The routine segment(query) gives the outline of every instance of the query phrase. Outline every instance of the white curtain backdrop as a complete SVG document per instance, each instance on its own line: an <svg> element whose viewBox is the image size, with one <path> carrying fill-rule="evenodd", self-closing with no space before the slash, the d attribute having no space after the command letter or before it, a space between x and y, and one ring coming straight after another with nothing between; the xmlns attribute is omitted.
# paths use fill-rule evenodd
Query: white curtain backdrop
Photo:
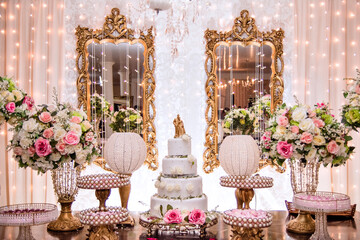
<svg viewBox="0 0 360 240"><path fill-rule="evenodd" d="M359 47L360 41L359 2L355 0L341 1L298 1L287 0L267 1L263 0L221 1L211 1L211 7L197 16L193 16L189 10L188 18L196 17L196 22L189 21L189 34L178 46L178 58L172 58L170 38L165 32L167 13L161 11L158 15L149 9L140 18L133 7L139 8L139 1L110 0L102 1L65 0L61 1L36 0L32 1L9 0L0 5L0 74L14 77L22 88L32 94L38 104L50 102L52 87L56 86L63 100L76 104L76 83L77 73L75 68L76 46L75 28L79 25L96 29L101 28L105 17L113 7L119 7L122 14L133 20L128 27L144 24L143 17L152 18L156 29L155 47L156 51L156 122L160 167L155 173L143 167L132 175L132 191L130 196L129 209L133 211L148 210L150 202L150 196L156 192L154 181L161 170L161 160L167 153L167 140L174 135L172 121L178 113L184 120L186 130L192 137L192 153L198 160L198 172L203 178L203 189L209 199L209 210L219 205L218 211L236 207L234 189L224 188L219 185L219 177L226 174L220 167L211 174L205 174L202 170L202 156L205 138L205 86L206 76L204 68L205 54L205 42L203 36L206 28L224 31L230 29L242 9L247 9L255 19L260 31L266 31L280 27L285 30L284 49L285 70L284 75L285 87L284 102L294 102L292 95L296 94L299 100L311 104L321 101L330 102L332 108L338 112L343 100L341 93L345 86L344 77L351 77L355 75L355 67L359 65ZM0 159L1 205L24 202L55 202L49 174L37 177L36 172L20 170L4 149L11 136L4 126L1 130L0 145ZM350 194L353 202L360 203L359 184L359 164L355 161L359 156L355 155L353 161L343 168L321 170L320 189L339 191ZM289 177L289 171L281 175L269 167L261 171L262 175L274 177L274 187L270 189L257 190L253 207L268 209L285 209L284 200L291 200L292 194ZM93 191L80 190L73 208L77 210L98 205ZM108 205L120 205L119 196L117 191L113 190ZM83 174L93 173L103 171L99 167L89 166ZM183 6L178 0L174 13ZM360 142L359 136L355 133L356 143Z"/></svg>

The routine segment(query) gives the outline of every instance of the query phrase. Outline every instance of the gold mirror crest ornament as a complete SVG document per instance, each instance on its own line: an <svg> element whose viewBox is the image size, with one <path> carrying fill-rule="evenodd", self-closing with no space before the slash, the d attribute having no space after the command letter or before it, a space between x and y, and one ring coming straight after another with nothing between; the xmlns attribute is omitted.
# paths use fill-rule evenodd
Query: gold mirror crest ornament
<svg viewBox="0 0 360 240"><path fill-rule="evenodd" d="M262 32L257 29L254 18L250 17L248 10L242 10L239 17L235 18L233 29L227 32L219 32L215 30L211 30L207 29L204 36L206 40L206 53L205 70L207 75L207 79L205 89L207 97L206 103L207 105L205 114L207 125L205 136L205 150L203 155L204 163L203 168L206 173L211 173L216 168L220 166L220 162L217 158L218 150L218 96L218 77L216 73L217 68L216 63L216 48L221 44L228 46L235 44L243 46L254 45L269 45L272 49L272 63L271 65L272 73L270 81L271 107L272 112L278 104L282 104L282 100L284 88L284 83L282 77L284 68L283 51L283 44L284 32L281 28L267 32Z"/></svg>
<svg viewBox="0 0 360 240"><path fill-rule="evenodd" d="M144 89L143 94L143 130L142 134L147 147L147 154L145 162L152 171L158 169L158 151L156 145L156 131L154 121L156 114L154 102L154 96L156 84L154 77L155 66L156 62L155 58L154 37L152 33L152 27L145 31L139 31L139 38L135 37L135 31L127 27L126 17L120 14L119 8L113 8L108 16L105 17L105 22L102 29L93 30L86 27L77 26L76 30L77 42L76 49L77 53L76 62L76 67L79 74L77 79L78 107L83 107L87 112L90 120L90 75L87 69L89 65L88 56L89 54L87 50L88 45L94 42L98 43L102 43L106 42L116 44L126 42L130 44L140 43L145 47L144 56L144 70L143 79L141 85Z"/></svg>

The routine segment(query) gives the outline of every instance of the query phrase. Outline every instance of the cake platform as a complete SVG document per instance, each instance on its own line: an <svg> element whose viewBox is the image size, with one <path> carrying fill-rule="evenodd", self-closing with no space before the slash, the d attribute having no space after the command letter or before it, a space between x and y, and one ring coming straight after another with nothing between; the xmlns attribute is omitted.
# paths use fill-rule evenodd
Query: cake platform
<svg viewBox="0 0 360 240"><path fill-rule="evenodd" d="M315 212L315 230L314 234L310 238L310 240L332 240L327 230L327 213L337 212L341 212L345 211L350 210L350 199L348 195L338 193L326 192L317 192L313 193L299 193L294 195L294 206L300 210L307 211Z"/></svg>
<svg viewBox="0 0 360 240"><path fill-rule="evenodd" d="M218 213L214 212L205 212L206 218L206 222L201 225L197 224L193 224L183 221L180 223L174 224L176 223L167 224L162 218L158 218L150 215L150 211L146 211L148 212L141 213L139 219L139 224L143 227L148 229L147 236L150 237L154 237L162 235L183 236L197 236L201 239L204 239L206 236L206 229L218 223Z"/></svg>
<svg viewBox="0 0 360 240"><path fill-rule="evenodd" d="M58 211L57 206L53 204L39 203L32 204L19 204L7 206L0 207L0 225L5 226L19 226L19 233L17 239L20 240L31 240L35 239L32 235L30 227L34 225L39 225L47 223L52 221L56 219L58 215Z"/></svg>

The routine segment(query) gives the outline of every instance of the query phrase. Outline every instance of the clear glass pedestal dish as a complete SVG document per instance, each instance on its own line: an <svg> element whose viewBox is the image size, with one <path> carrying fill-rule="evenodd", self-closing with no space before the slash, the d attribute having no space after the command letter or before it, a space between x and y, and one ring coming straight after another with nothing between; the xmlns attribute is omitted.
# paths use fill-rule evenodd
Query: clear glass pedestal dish
<svg viewBox="0 0 360 240"><path fill-rule="evenodd" d="M324 192L313 192L309 193L299 193L294 195L293 202L296 208L304 211L315 212L315 230L314 234L309 238L312 240L332 240L327 230L327 213L340 212L349 210L351 208L350 204L350 200L349 196L340 193Z"/></svg>
<svg viewBox="0 0 360 240"><path fill-rule="evenodd" d="M35 203L31 204L27 203L25 204L19 204L0 207L0 225L7 226L19 226L19 234L17 238L19 240L32 240L34 239L31 232L31 226L35 225L39 225L48 223L54 220L58 217L58 211L57 206L53 204L41 203Z"/></svg>

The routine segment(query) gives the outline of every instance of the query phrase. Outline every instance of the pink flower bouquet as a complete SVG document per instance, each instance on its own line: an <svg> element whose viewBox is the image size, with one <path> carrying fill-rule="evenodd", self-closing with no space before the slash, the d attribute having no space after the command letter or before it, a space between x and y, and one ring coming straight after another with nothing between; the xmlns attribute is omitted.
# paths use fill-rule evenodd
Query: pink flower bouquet
<svg viewBox="0 0 360 240"><path fill-rule="evenodd" d="M76 109L68 104L60 104L58 102L56 106L51 106L43 105L28 119L16 125L10 147L13 151L14 155L14 159L18 162L20 167L29 167L42 173L58 168L62 163L70 161L75 161L75 165L81 165L85 163L90 162L97 157L98 153L96 145L96 137L91 124L87 119L87 115L81 110Z"/></svg>
<svg viewBox="0 0 360 240"><path fill-rule="evenodd" d="M328 106L323 103L319 103L313 108L304 105L298 104L291 108L288 107L284 104L275 111L269 122L269 126L261 138L261 144L262 150L266 157L276 162L281 166L286 159L294 160L299 158L303 162L322 162L324 166L331 164L331 166L338 166L344 164L350 156L355 147L348 146L348 142L352 139L347 133L345 126L339 123L330 112Z"/></svg>
<svg viewBox="0 0 360 240"><path fill-rule="evenodd" d="M162 215L163 215L163 219L166 224L178 224L183 222L184 221L191 224L198 225L202 225L209 221L210 220L206 215L204 211L200 209L195 209L190 212L186 211L181 212L179 209L173 209L171 205L167 205L167 211L164 216L162 213L162 206L160 206L160 210Z"/></svg>
<svg viewBox="0 0 360 240"><path fill-rule="evenodd" d="M16 123L28 118L28 117L34 109L34 103L33 99L24 92L22 90L18 89L13 80L5 77L0 77L0 127L5 121L14 126Z"/></svg>

